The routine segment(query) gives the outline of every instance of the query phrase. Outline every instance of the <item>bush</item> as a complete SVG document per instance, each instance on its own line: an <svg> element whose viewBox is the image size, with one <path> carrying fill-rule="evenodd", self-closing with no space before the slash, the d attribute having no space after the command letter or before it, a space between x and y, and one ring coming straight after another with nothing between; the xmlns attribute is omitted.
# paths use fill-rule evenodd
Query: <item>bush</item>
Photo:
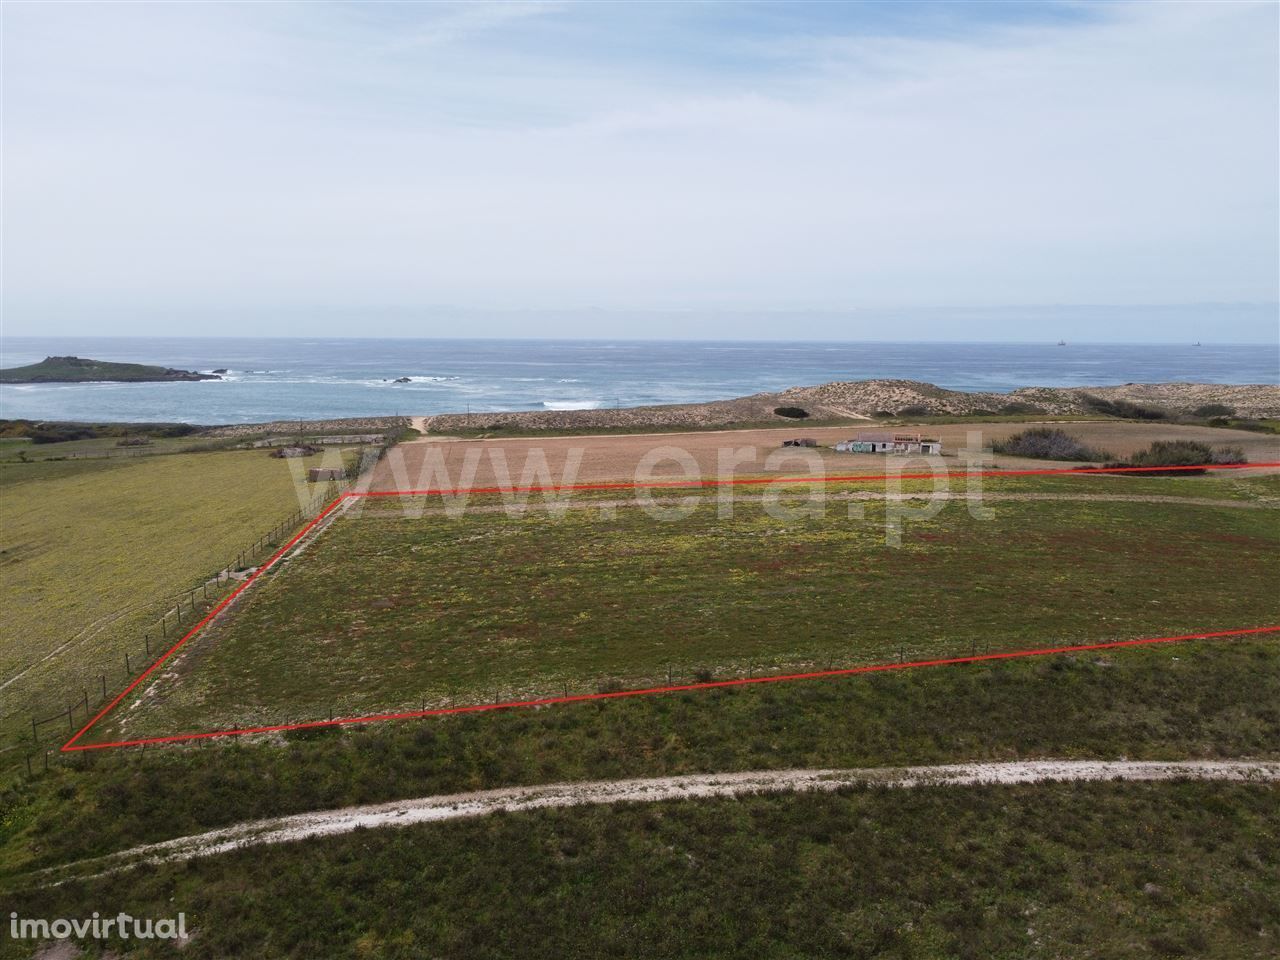
<svg viewBox="0 0 1280 960"><path fill-rule="evenodd" d="M1168 419L1168 412L1159 408L1145 407L1131 401L1122 399L1110 400L1090 394L1083 394L1081 400L1090 411L1101 414L1126 419L1151 420Z"/></svg>
<svg viewBox="0 0 1280 960"><path fill-rule="evenodd" d="M1153 442L1148 449L1133 455L1127 463L1118 462L1105 464L1109 467L1151 467L1154 473L1159 473L1159 468L1174 467L1186 468L1213 465L1246 463L1247 459L1241 447L1221 447L1214 449L1204 442L1183 440ZM1184 470L1178 472L1182 474L1204 472ZM1133 471L1132 475L1143 475L1142 472Z"/></svg>
<svg viewBox="0 0 1280 960"><path fill-rule="evenodd" d="M1043 408L1024 402L1015 401L1001 406L999 412L1005 415L1042 414L1045 412Z"/></svg>
<svg viewBox="0 0 1280 960"><path fill-rule="evenodd" d="M804 408L790 406L775 408L774 413L779 416L795 419L801 419L808 418L810 414Z"/></svg>
<svg viewBox="0 0 1280 960"><path fill-rule="evenodd" d="M1215 449L1203 442L1186 440L1154 441L1149 448L1132 456L1129 461L1131 466L1196 466L1214 464L1228 464L1247 462L1242 450L1238 447L1222 447Z"/></svg>
<svg viewBox="0 0 1280 960"><path fill-rule="evenodd" d="M921 405L913 405L902 408L897 411L897 416L902 417L915 417L932 415L933 411L928 407Z"/></svg>
<svg viewBox="0 0 1280 960"><path fill-rule="evenodd" d="M993 451L1000 454L1040 459L1075 461L1103 461L1109 458L1107 453L1089 448L1063 430L1054 428L1034 428L1015 434L1004 440L993 443Z"/></svg>
<svg viewBox="0 0 1280 960"><path fill-rule="evenodd" d="M1236 411L1233 407L1224 404L1216 403L1211 403L1200 406L1192 411L1193 416L1204 418L1223 417L1229 417L1234 416Z"/></svg>

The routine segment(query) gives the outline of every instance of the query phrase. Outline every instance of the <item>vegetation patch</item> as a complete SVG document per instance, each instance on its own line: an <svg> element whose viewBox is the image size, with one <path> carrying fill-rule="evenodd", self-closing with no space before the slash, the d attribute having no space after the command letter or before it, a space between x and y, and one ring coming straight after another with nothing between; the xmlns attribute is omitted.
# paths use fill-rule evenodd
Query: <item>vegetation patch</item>
<svg viewBox="0 0 1280 960"><path fill-rule="evenodd" d="M1161 408L1145 406L1122 398L1108 399L1092 394L1082 394L1079 399L1090 411L1104 415L1123 419L1142 420L1163 420L1169 417L1169 412Z"/></svg>
<svg viewBox="0 0 1280 960"><path fill-rule="evenodd" d="M125 459L41 462L0 465L0 482L5 502L4 536L0 546L5 598L0 613L0 683L13 680L0 694L0 747L30 734L30 716L57 713L88 689L100 696L99 674L109 673L113 689L122 688L125 674L124 649L141 658L144 632L153 632L152 644L159 645L157 622L187 592L299 506L289 469L261 452L228 452Z"/></svg>
<svg viewBox="0 0 1280 960"><path fill-rule="evenodd" d="M691 679L701 669L720 677L869 663L1274 623L1280 616L1273 589L1280 543L1280 518L1273 512L1138 503L1002 502L992 520L977 520L957 504L936 517L906 524L901 549L885 546L885 505L867 503L863 522L851 522L842 508L822 517L774 518L758 501L737 504L733 518L721 518L710 505L678 522L660 521L637 509L622 509L608 520L593 511L570 511L563 516L487 514L339 520L298 559L254 588L234 613L193 643L191 670L179 662L177 680L160 682L143 709L113 714L91 737L143 736L365 713L595 691L607 680L631 687Z"/></svg>
<svg viewBox="0 0 1280 960"><path fill-rule="evenodd" d="M1087 447L1077 439L1059 428L1042 427L1029 429L1013 435L1003 440L995 440L992 445L993 451L998 454L1031 458L1068 461L1104 461L1110 457L1107 453Z"/></svg>
<svg viewBox="0 0 1280 960"><path fill-rule="evenodd" d="M1280 790L1265 785L1063 783L761 796L542 811L379 831L238 852L55 888L21 891L8 902L22 916L79 916L86 901L106 915L170 916L183 909L194 935L183 957L465 958L496 957L922 956L1020 960L1028 956L1098 955L1134 958L1262 956L1280 931L1280 865L1276 816ZM164 945L138 941L138 956L160 956Z"/></svg>
<svg viewBox="0 0 1280 960"><path fill-rule="evenodd" d="M1213 447L1203 442L1187 440L1154 441L1148 449L1134 454L1128 461L1107 463L1106 467L1189 467L1246 463L1247 459L1242 449L1236 446L1225 446ZM1126 471L1146 476L1146 471ZM1152 474L1158 474L1159 470L1153 470Z"/></svg>
<svg viewBox="0 0 1280 960"><path fill-rule="evenodd" d="M0 878L47 864L63 863L242 821L312 810L509 786L734 770L883 766L1052 757L1154 759L1280 758L1280 649L1275 638L1244 638L918 671L576 704L552 708L463 715L327 730L326 735L283 740L236 739L162 748L103 751L56 758L50 772L0 791Z"/></svg>

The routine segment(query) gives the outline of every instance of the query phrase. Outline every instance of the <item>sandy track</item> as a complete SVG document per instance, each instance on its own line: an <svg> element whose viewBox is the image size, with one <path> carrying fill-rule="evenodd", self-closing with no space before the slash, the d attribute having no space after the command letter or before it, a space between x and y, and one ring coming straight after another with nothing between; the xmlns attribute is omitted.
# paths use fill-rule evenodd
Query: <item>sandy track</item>
<svg viewBox="0 0 1280 960"><path fill-rule="evenodd" d="M1047 782L1210 780L1267 784L1280 782L1280 761L1135 761L1043 760L912 767L755 771L518 787L422 798L330 810L248 822L208 832L134 848L97 859L39 871L36 875L50 876L70 869L82 880L140 866L183 861L259 846L349 833L361 829L408 826L503 813L596 804L634 803L792 792L828 792L859 785L891 789L922 787L1029 784Z"/></svg>

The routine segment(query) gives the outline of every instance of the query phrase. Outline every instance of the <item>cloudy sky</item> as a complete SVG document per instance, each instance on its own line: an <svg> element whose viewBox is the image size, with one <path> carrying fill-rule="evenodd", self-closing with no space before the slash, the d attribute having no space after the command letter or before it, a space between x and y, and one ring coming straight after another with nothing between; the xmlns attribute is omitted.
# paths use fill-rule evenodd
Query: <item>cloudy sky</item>
<svg viewBox="0 0 1280 960"><path fill-rule="evenodd" d="M698 336L993 339L1275 340L1280 281L1276 3L913 4L682 3L171 3L3 3L4 324L6 333Z"/></svg>

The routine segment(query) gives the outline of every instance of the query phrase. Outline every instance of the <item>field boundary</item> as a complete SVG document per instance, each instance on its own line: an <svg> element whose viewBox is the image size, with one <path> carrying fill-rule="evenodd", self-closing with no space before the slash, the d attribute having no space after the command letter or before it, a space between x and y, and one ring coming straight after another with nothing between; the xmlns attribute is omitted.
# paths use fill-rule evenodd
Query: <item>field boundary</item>
<svg viewBox="0 0 1280 960"><path fill-rule="evenodd" d="M769 477L676 479L668 481L591 483L556 485L391 491L349 490L341 493L117 695L58 748L63 753L193 741L224 737L275 733L487 711L555 705L760 684L850 676L861 674L1006 660L1070 653L1276 633L1280 633L1280 625L980 654L959 657L880 664L769 676L738 678L633 689L334 718L324 720L185 733L99 743L80 744L79 740L242 594L347 501L364 498L440 496L686 488L691 489L778 484L823 484L908 479L1113 474L1272 468L1280 467L1280 462L1190 466L1101 468L1093 467L1014 470L988 470L935 473L882 473L820 477Z"/></svg>

